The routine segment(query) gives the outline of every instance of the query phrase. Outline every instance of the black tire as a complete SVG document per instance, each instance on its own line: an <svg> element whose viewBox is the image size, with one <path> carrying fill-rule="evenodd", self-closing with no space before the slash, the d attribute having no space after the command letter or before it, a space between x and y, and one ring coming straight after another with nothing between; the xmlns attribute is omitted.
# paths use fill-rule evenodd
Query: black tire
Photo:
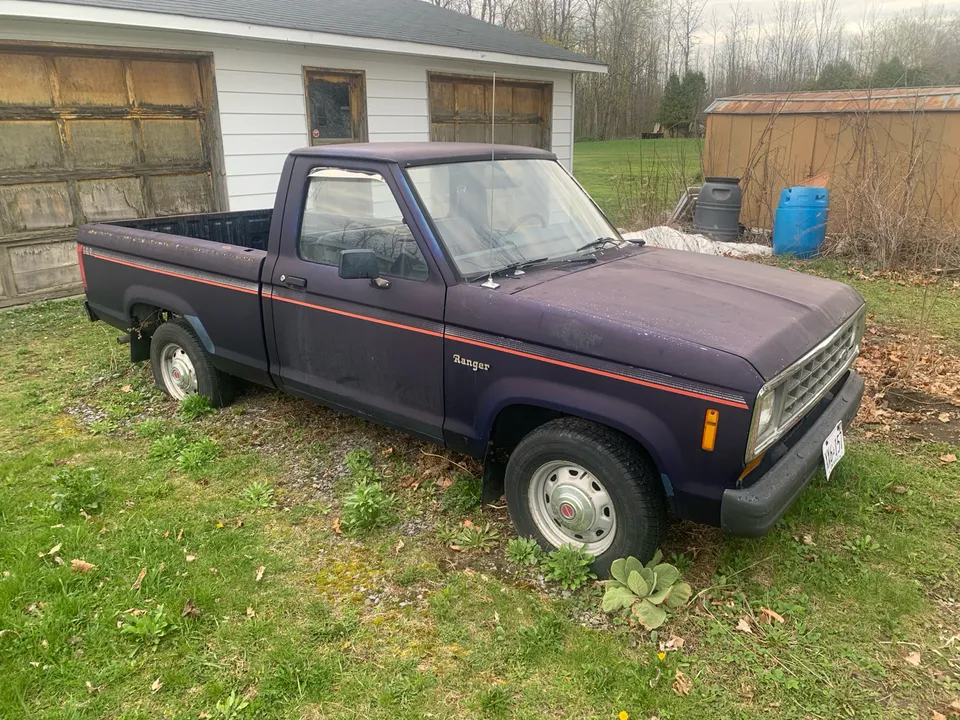
<svg viewBox="0 0 960 720"><path fill-rule="evenodd" d="M528 497L528 491L535 472L550 461L570 461L589 471L602 484L613 503L617 523L612 544L594 560L593 570L601 578L609 577L610 566L614 560L632 555L644 562L648 562L659 546L665 532L667 520L667 507L662 485L652 463L631 439L612 429L577 418L561 418L542 425L523 438L508 460L505 481L505 493L510 516L519 534L536 540L547 551L555 547L540 531L535 521Z"/></svg>
<svg viewBox="0 0 960 720"><path fill-rule="evenodd" d="M207 397L213 407L222 407L231 403L234 396L233 379L215 368L210 355L204 347L189 323L185 319L177 318L160 324L152 336L150 350L153 375L158 388L166 394L173 396L170 389L166 387L161 368L161 357L163 350L167 345L174 344L183 349L193 366L197 380L197 393Z"/></svg>

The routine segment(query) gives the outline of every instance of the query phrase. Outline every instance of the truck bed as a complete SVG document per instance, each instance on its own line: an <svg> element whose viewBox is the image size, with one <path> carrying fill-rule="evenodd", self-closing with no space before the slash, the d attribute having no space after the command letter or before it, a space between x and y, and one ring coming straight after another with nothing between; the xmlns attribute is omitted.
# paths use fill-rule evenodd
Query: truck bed
<svg viewBox="0 0 960 720"><path fill-rule="evenodd" d="M104 224L214 242L219 244L236 246L266 251L273 209L201 214L119 221Z"/></svg>
<svg viewBox="0 0 960 720"><path fill-rule="evenodd" d="M151 321L160 309L181 315L192 324L219 370L264 384L272 384L268 373L260 294L260 276L266 256L272 210L250 211L144 219L84 225L77 235L89 307L94 315L124 332Z"/></svg>

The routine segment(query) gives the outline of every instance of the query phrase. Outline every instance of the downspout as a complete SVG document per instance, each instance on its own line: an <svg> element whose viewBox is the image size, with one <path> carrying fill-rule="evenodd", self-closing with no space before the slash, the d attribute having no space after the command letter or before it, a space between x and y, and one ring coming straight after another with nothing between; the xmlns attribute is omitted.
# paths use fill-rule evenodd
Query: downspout
<svg viewBox="0 0 960 720"><path fill-rule="evenodd" d="M576 82L575 84L576 73L571 73L571 139L570 150L571 154L570 159L570 173L573 174L573 165L575 138L575 131L576 113L575 109L576 99Z"/></svg>

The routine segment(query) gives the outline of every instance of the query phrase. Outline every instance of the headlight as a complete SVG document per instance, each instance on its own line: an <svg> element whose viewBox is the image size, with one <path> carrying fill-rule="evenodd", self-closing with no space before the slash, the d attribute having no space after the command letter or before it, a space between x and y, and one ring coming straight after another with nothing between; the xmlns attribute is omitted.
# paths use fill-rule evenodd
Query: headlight
<svg viewBox="0 0 960 720"><path fill-rule="evenodd" d="M775 437L779 426L777 416L778 400L782 384L778 382L774 384L769 384L762 388L757 398L747 446L746 461L752 460L770 445Z"/></svg>
<svg viewBox="0 0 960 720"><path fill-rule="evenodd" d="M776 392L769 392L758 400L757 406L755 411L757 414L757 434L758 438L763 438L772 429L773 425L776 396Z"/></svg>

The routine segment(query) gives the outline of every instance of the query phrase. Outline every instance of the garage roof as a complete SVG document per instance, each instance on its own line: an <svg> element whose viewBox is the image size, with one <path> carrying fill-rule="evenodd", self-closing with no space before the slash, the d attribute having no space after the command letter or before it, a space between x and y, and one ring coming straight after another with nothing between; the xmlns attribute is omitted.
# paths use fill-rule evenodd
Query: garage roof
<svg viewBox="0 0 960 720"><path fill-rule="evenodd" d="M960 86L928 88L887 88L868 90L808 91L788 93L755 93L717 99L706 110L706 114L735 114L739 115L863 113L954 111L960 110Z"/></svg>
<svg viewBox="0 0 960 720"><path fill-rule="evenodd" d="M262 26L431 45L595 65L602 69L603 63L571 51L421 0L286 0L279 2L264 0L101 0L40 0L60 4L154 13L204 19L245 23Z"/></svg>

